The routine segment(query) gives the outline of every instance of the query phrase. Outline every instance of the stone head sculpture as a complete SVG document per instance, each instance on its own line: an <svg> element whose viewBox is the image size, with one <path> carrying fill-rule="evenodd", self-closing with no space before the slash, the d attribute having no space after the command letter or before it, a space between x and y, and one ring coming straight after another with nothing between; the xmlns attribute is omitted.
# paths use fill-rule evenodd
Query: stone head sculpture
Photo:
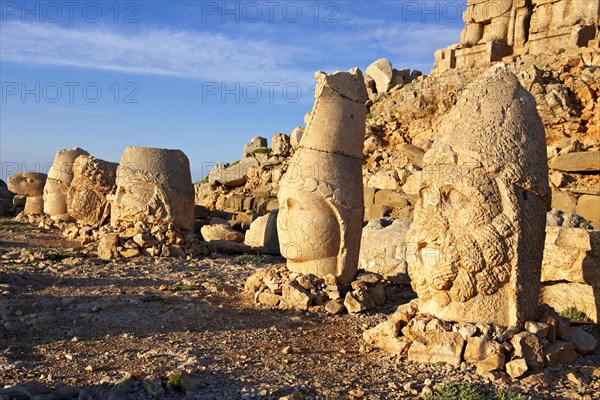
<svg viewBox="0 0 600 400"><path fill-rule="evenodd" d="M98 159L90 155L80 155L75 161L73 165L73 179L67 193L67 207L69 215L74 218L80 223L96 227L102 225L108 217L110 213L110 208L107 197L110 194L114 191L118 164Z"/></svg>
<svg viewBox="0 0 600 400"><path fill-rule="evenodd" d="M549 202L549 191L544 128L537 112L534 99L519 83L516 77L502 65L497 65L468 87L442 124L440 135L425 156L414 220L407 235L407 258L412 284L420 299L420 310L446 320L492 323L506 326L524 323L537 308L545 230L545 217Z"/></svg>
<svg viewBox="0 0 600 400"><path fill-rule="evenodd" d="M57 153L48 173L48 178L44 190L44 212L52 217L63 218L68 218L67 204L66 200L67 192L73 178L73 165L77 157L81 155L89 155L85 150L78 148L72 148L68 149L60 149Z"/></svg>
<svg viewBox="0 0 600 400"><path fill-rule="evenodd" d="M47 180L47 175L42 173L32 172L22 172L11 175L8 179L8 189L12 192L17 194L26 196L26 201L24 209L24 213L29 214L43 214L44 203L43 196L44 187Z"/></svg>
<svg viewBox="0 0 600 400"><path fill-rule="evenodd" d="M111 225L117 226L122 222L134 223L139 221L154 225L163 225L174 224L177 228L187 231L193 230L194 216L194 190L187 156L179 150L173 150L139 147L126 147L117 170L116 187L116 192L111 198Z"/></svg>
<svg viewBox="0 0 600 400"><path fill-rule="evenodd" d="M287 266L292 271L321 276L333 274L340 283L350 283L356 275L361 234L363 205L362 170L362 154L366 114L365 102L367 97L362 74L358 69L347 72L338 72L328 75L321 72L315 74L318 82L315 94L315 103L299 146L291 160L288 169L282 178L278 195L279 202L278 231L282 255L287 259Z"/></svg>

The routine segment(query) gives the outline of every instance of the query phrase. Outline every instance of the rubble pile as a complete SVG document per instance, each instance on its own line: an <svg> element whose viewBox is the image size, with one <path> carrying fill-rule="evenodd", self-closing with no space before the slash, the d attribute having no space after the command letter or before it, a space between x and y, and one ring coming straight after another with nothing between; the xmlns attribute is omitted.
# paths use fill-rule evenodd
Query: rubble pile
<svg viewBox="0 0 600 400"><path fill-rule="evenodd" d="M245 291L259 305L285 310L290 309L315 313L339 314L344 313L358 313L368 311L384 305L386 300L386 283L381 275L367 272L359 273L354 281L346 285L340 285L334 276L330 275L320 278L314 275L291 272L284 266L258 269L245 283Z"/></svg>
<svg viewBox="0 0 600 400"><path fill-rule="evenodd" d="M544 304L537 310L538 317L530 321L526 321L523 327L513 326L506 327L493 324L458 322L448 322L419 312L419 300L415 300L400 306L395 313L382 323L363 332L363 339L371 345L393 354L406 355L409 361L424 363L433 363L442 362L457 366L463 361L476 366L477 373L484 376L489 375L495 380L505 374L513 378L519 378L529 373L540 371L547 367L573 363L578 357L592 353L597 345L596 338L580 327L572 326L569 320L559 316L553 308Z"/></svg>

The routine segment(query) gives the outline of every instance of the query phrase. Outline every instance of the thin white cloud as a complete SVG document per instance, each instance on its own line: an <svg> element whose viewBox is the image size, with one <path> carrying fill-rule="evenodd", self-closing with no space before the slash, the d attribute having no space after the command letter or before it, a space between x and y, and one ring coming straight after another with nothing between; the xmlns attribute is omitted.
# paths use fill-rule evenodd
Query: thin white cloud
<svg viewBox="0 0 600 400"><path fill-rule="evenodd" d="M302 56L302 48L283 46L267 40L256 40L241 37L237 38L218 33L164 29L133 32L119 32L101 28L65 28L55 24L40 24L9 22L3 24L0 36L2 43L0 55L3 62L52 66L76 67L139 74L172 76L224 82L246 82L297 81L298 77L309 76L313 73L294 67L294 61Z"/></svg>
<svg viewBox="0 0 600 400"><path fill-rule="evenodd" d="M348 58L355 60L368 56L374 59L388 54L397 68L405 67L426 69L433 66L433 51L458 40L460 27L453 25L394 22L365 18L361 24L350 24L351 29L332 30L310 29L297 36L277 35L276 26L264 26L262 34L240 29L237 36L215 32L168 29L144 29L128 32L111 30L105 27L63 27L56 24L37 24L14 21L4 23L0 32L0 59L4 62L32 65L74 67L137 74L171 76L213 82L277 82L282 83L295 82L306 88L312 85L314 70L332 66L349 70Z"/></svg>

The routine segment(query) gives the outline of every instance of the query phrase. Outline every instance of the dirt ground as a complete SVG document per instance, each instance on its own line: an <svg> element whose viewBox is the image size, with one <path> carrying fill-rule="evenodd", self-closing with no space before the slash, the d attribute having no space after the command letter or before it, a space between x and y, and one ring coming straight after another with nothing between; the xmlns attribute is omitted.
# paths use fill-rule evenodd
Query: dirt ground
<svg viewBox="0 0 600 400"><path fill-rule="evenodd" d="M376 325L412 294L407 287L390 287L391 301L385 307L366 314L333 316L258 308L243 292L244 280L257 268L285 261L280 258L266 258L259 262L240 262L239 258L218 255L192 260L144 257L107 262L91 257L77 243L65 241L57 231L45 231L7 219L0 219L0 388L21 385L29 388L40 387L37 399L180 399L315 398L332 399L355 398L380 399L415 398L445 382L470 382L484 386L501 386L537 398L600 398L600 348L593 354L577 360L574 366L552 368L519 381L507 377L491 382L479 377L472 366L420 365L366 346L361 338L364 330ZM568 371L592 371L591 377L580 385L567 379ZM586 327L598 337L598 327Z"/></svg>

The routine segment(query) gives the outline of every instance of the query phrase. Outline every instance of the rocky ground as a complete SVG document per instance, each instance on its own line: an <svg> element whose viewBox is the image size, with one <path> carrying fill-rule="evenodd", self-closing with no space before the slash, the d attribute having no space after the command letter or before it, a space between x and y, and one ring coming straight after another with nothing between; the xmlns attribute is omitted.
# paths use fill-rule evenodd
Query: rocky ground
<svg viewBox="0 0 600 400"><path fill-rule="evenodd" d="M258 308L243 293L244 281L256 268L284 262L281 258L211 256L192 260L144 257L107 262L87 256L78 244L64 240L58 231L46 231L7 219L0 219L0 388L21 385L0 393L0 397L51 399L185 399L286 398L371 399L417 398L446 382L471 382L477 385L506 387L537 399L580 398L598 398L600 391L600 348L571 366L553 368L517 381L501 375L492 382L477 375L473 366L423 365L407 362L404 356L394 356L369 347L362 341L362 332L382 321L413 294L405 287L390 288L391 302L376 311L364 314L335 316ZM598 326L588 326L589 331L600 338Z"/></svg>

